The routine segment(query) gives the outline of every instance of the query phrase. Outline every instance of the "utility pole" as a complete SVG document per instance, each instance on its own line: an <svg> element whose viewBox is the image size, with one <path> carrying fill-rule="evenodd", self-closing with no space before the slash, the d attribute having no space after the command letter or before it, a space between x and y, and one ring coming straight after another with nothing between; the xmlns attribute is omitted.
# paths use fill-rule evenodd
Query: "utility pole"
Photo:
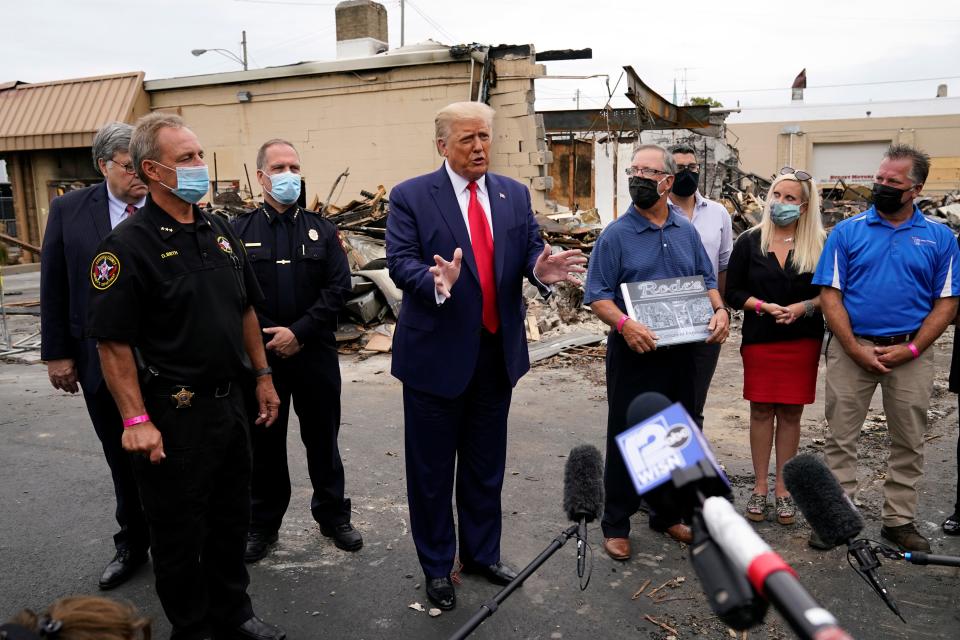
<svg viewBox="0 0 960 640"><path fill-rule="evenodd" d="M400 0L401 23L400 28L400 46L403 47L405 43L405 4L404 0Z"/></svg>
<svg viewBox="0 0 960 640"><path fill-rule="evenodd" d="M246 34L246 30L242 30L242 39L241 43L242 47L242 63L244 71L248 70L247 44Z"/></svg>
<svg viewBox="0 0 960 640"><path fill-rule="evenodd" d="M575 99L576 103L576 109L579 110L580 108L580 96L581 92L579 88L577 89L576 90L576 95Z"/></svg>

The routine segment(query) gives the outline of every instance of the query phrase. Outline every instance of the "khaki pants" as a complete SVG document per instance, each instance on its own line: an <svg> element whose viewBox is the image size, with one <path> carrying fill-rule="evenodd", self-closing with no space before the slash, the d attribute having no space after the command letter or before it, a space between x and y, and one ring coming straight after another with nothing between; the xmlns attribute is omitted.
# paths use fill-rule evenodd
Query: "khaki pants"
<svg viewBox="0 0 960 640"><path fill-rule="evenodd" d="M891 440L884 491L882 522L884 526L898 526L915 521L918 496L916 485L922 475L924 434L934 377L933 351L929 349L917 359L896 367L886 374L876 374L863 370L846 353L837 341L832 341L828 348L825 387L825 413L829 428L824 449L827 463L846 493L852 497L857 486L857 447L859 435L877 384L881 384L883 405ZM874 346L869 341L858 339L861 345Z"/></svg>

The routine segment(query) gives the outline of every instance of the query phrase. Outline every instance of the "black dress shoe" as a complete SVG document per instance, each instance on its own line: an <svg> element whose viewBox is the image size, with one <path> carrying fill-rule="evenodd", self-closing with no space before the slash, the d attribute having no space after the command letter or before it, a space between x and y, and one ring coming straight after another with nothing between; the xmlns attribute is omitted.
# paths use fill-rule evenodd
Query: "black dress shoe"
<svg viewBox="0 0 960 640"><path fill-rule="evenodd" d="M106 590L112 589L126 582L136 571L141 566L147 561L147 552L133 552L127 549L118 549L115 556L104 570L99 582L99 589Z"/></svg>
<svg viewBox="0 0 960 640"><path fill-rule="evenodd" d="M942 524L942 529L945 534L953 536L960 536L960 512L956 512L948 517Z"/></svg>
<svg viewBox="0 0 960 640"><path fill-rule="evenodd" d="M280 628L267 623L258 617L253 616L237 628L225 634L217 634L217 640L284 640L286 636L285 632Z"/></svg>
<svg viewBox="0 0 960 640"><path fill-rule="evenodd" d="M253 563L259 561L267 555L270 546L276 543L278 539L278 532L268 533L252 531L248 533L244 557L245 563Z"/></svg>
<svg viewBox="0 0 960 640"><path fill-rule="evenodd" d="M332 538L336 547L346 551L356 551L363 547L363 542L361 534L353 527L350 522L334 525L320 525L320 532L326 537Z"/></svg>
<svg viewBox="0 0 960 640"><path fill-rule="evenodd" d="M517 572L508 566L499 561L496 564L488 565L465 564L462 572L475 574L483 577L492 583L505 586L513 581L517 576Z"/></svg>
<svg viewBox="0 0 960 640"><path fill-rule="evenodd" d="M440 609L444 611L454 610L456 603L455 591L451 581L448 577L441 577L439 578L426 578L426 593L430 601Z"/></svg>

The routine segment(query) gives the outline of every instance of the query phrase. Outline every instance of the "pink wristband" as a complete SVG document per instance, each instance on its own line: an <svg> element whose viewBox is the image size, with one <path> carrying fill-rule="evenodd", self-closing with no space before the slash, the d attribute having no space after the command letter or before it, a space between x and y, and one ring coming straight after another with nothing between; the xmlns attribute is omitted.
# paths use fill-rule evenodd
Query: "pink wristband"
<svg viewBox="0 0 960 640"><path fill-rule="evenodd" d="M129 428L142 423L150 421L150 417L146 414L133 417L123 420L123 425L124 429Z"/></svg>
<svg viewBox="0 0 960 640"><path fill-rule="evenodd" d="M759 299L755 306L755 313L758 315L763 315L763 312L761 308L762 306L765 302Z"/></svg>
<svg viewBox="0 0 960 640"><path fill-rule="evenodd" d="M625 323L629 320L629 316L627 315L623 315L620 319L617 324L616 329L618 333L622 333L622 329Z"/></svg>
<svg viewBox="0 0 960 640"><path fill-rule="evenodd" d="M920 352L919 350L913 342L911 342L907 345L913 356L914 360L915 359L920 357Z"/></svg>

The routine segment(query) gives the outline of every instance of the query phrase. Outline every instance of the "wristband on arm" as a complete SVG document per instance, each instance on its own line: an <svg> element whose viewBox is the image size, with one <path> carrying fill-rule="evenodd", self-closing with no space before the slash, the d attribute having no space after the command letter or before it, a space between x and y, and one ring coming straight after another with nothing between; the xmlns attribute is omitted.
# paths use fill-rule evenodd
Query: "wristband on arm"
<svg viewBox="0 0 960 640"><path fill-rule="evenodd" d="M629 316L624 314L619 320L616 326L617 332L622 334L622 329L625 324L629 319Z"/></svg>
<svg viewBox="0 0 960 640"><path fill-rule="evenodd" d="M150 421L150 417L146 413L141 415L137 416L126 419L123 420L123 428L126 429L142 423Z"/></svg>
<svg viewBox="0 0 960 640"><path fill-rule="evenodd" d="M914 359L919 358L921 354L919 350L913 342L910 342L907 346L909 350L910 350L912 354Z"/></svg>
<svg viewBox="0 0 960 640"><path fill-rule="evenodd" d="M755 305L755 313L758 315L762 315L764 314L761 308L764 303L765 305L765 301L761 300L758 299L757 303Z"/></svg>

